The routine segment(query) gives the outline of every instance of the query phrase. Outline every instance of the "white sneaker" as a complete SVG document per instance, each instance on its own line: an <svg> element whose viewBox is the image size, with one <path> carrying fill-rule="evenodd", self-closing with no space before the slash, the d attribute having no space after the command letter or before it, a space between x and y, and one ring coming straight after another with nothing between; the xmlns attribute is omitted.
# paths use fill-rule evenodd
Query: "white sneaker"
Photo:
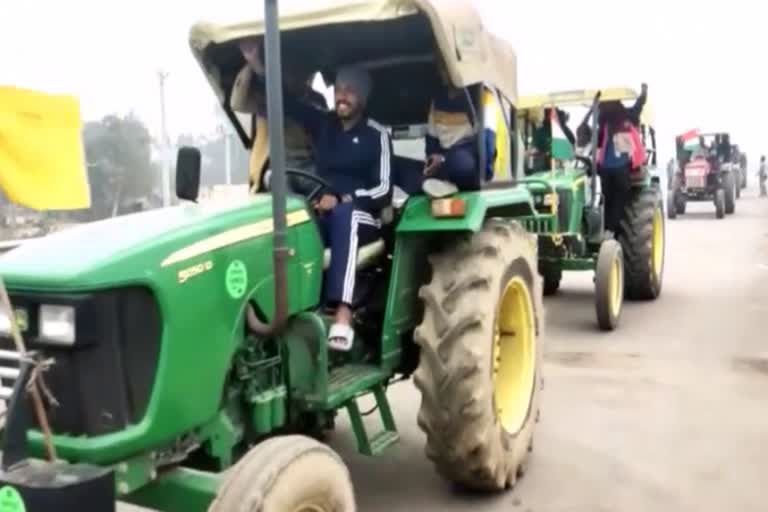
<svg viewBox="0 0 768 512"><path fill-rule="evenodd" d="M422 191L429 196L435 199L443 198L454 194L458 192L458 188L453 183L435 178L427 178L422 185Z"/></svg>

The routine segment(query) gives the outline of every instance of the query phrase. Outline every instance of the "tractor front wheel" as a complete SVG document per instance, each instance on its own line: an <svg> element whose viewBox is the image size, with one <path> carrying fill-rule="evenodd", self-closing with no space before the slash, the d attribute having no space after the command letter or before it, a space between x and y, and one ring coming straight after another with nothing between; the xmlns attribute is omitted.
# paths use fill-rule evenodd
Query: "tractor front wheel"
<svg viewBox="0 0 768 512"><path fill-rule="evenodd" d="M632 300L654 300L661 294L665 256L665 218L663 214L663 200L659 191L650 187L633 192L624 213L618 238L623 250L625 276L624 285L626 298Z"/></svg>
<svg viewBox="0 0 768 512"><path fill-rule="evenodd" d="M348 470L343 462L331 448L304 436L290 435L269 439L257 445L230 470L208 512L354 512L356 508L353 488Z"/></svg>
<svg viewBox="0 0 768 512"><path fill-rule="evenodd" d="M515 222L494 220L486 222L482 230L446 251L431 256L432 280L419 291L425 306L423 322L415 331L415 339L421 349L420 363L414 375L414 383L423 395L417 421L427 438L426 453L442 476L464 488L479 491L498 491L511 487L524 472L533 443L533 433L539 409L539 393L542 380L542 349L539 338L543 324L542 280L537 271L536 239Z"/></svg>
<svg viewBox="0 0 768 512"><path fill-rule="evenodd" d="M612 331L618 326L623 304L624 290L624 264L621 244L614 240L607 240L602 243L598 255L595 280L596 310L598 324L601 330Z"/></svg>

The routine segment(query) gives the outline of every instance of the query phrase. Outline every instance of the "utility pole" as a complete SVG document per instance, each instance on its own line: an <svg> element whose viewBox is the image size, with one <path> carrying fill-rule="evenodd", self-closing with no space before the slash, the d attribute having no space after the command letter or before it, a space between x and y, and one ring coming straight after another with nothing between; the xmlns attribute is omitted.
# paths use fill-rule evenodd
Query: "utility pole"
<svg viewBox="0 0 768 512"><path fill-rule="evenodd" d="M165 83L169 73L162 70L158 70L158 76L160 92L161 136L162 170L162 190L163 206L167 208L170 204L170 143L167 131L165 100Z"/></svg>

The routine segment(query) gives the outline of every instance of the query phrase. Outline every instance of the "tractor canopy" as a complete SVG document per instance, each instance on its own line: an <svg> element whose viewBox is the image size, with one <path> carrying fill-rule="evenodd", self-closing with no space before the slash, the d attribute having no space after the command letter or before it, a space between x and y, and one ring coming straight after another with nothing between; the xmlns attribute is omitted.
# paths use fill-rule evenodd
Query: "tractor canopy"
<svg viewBox="0 0 768 512"><path fill-rule="evenodd" d="M295 90L319 74L327 87L332 84L339 67L353 65L367 69L372 77L372 90L365 107L370 118L391 129L395 155L412 160L395 162L394 174L399 175L401 169L424 169L424 143L432 102L438 92L447 85L465 89L472 97L475 108L475 126L482 126L484 114L484 96L490 93L506 115L504 133L512 131L509 113L517 101L516 54L509 44L486 31L478 12L470 1L402 0L347 1L287 11L280 13L281 57L284 90ZM269 160L267 115L257 99L261 94L251 85L253 77L264 73L263 64L247 62L240 45L247 41L264 53L265 22L249 13L233 22L198 21L190 30L190 47L202 70L246 148L251 148L250 169L252 191L262 191ZM285 122L286 154L301 154L304 161L311 150L305 132L294 120L287 118ZM497 176L513 177L510 150L505 151ZM483 145L480 132L477 145Z"/></svg>
<svg viewBox="0 0 768 512"><path fill-rule="evenodd" d="M517 105L519 111L523 112L534 109L542 109L548 107L556 107L560 108L575 107L590 108L597 94L601 93L599 103L614 101L628 102L636 100L639 96L638 92L630 87L613 87L602 89L585 89L553 92L545 94L525 96L520 97ZM650 102L646 101L641 116L641 123L651 127L654 123L654 113Z"/></svg>
<svg viewBox="0 0 768 512"><path fill-rule="evenodd" d="M405 124L413 117L426 117L426 111L409 111L415 104L426 109L421 103L403 102L404 95L425 94L424 87L433 85L435 77L429 64L440 58L452 85L461 88L487 82L498 88L509 102L517 103L516 53L509 45L485 30L479 14L470 1L405 0L347 0L328 6L315 6L283 13L280 19L283 61L289 66L293 63L303 69L321 72L327 84L332 82L335 69L343 65L356 64L369 68L373 76L375 89L369 109L370 116L385 125ZM197 22L190 31L190 47L222 104L227 102L237 75L245 64L238 47L238 41L248 38L263 39L265 28L263 19L250 19L250 14L231 23Z"/></svg>

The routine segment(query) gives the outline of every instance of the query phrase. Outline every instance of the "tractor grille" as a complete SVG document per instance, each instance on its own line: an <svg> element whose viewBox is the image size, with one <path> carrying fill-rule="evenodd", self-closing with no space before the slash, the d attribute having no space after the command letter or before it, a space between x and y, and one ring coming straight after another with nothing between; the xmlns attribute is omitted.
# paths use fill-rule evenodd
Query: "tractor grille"
<svg viewBox="0 0 768 512"><path fill-rule="evenodd" d="M695 175L693 176L686 176L686 186L689 188L706 188L706 176L701 176Z"/></svg>
<svg viewBox="0 0 768 512"><path fill-rule="evenodd" d="M131 287L87 294L55 295L24 293L10 293L15 310L24 309L29 322L25 334L26 349L39 352L46 358L52 358L56 361L45 375L46 383L61 406L49 409L49 418L53 432L60 435L79 436L95 436L119 431L128 425L141 421L148 405L159 359L162 328L160 311L152 291L142 287ZM51 344L38 337L38 312L41 304L72 305L75 309L75 342L70 345ZM0 396L5 399L9 396L18 373L19 360L12 339L0 337Z"/></svg>
<svg viewBox="0 0 768 512"><path fill-rule="evenodd" d="M709 168L708 164L702 163L691 163L686 166L685 171L685 183L687 188L706 188L707 184L707 177Z"/></svg>
<svg viewBox="0 0 768 512"><path fill-rule="evenodd" d="M526 218L522 220L525 228L528 232L539 234L551 233L554 232L554 217L544 217L542 218Z"/></svg>

